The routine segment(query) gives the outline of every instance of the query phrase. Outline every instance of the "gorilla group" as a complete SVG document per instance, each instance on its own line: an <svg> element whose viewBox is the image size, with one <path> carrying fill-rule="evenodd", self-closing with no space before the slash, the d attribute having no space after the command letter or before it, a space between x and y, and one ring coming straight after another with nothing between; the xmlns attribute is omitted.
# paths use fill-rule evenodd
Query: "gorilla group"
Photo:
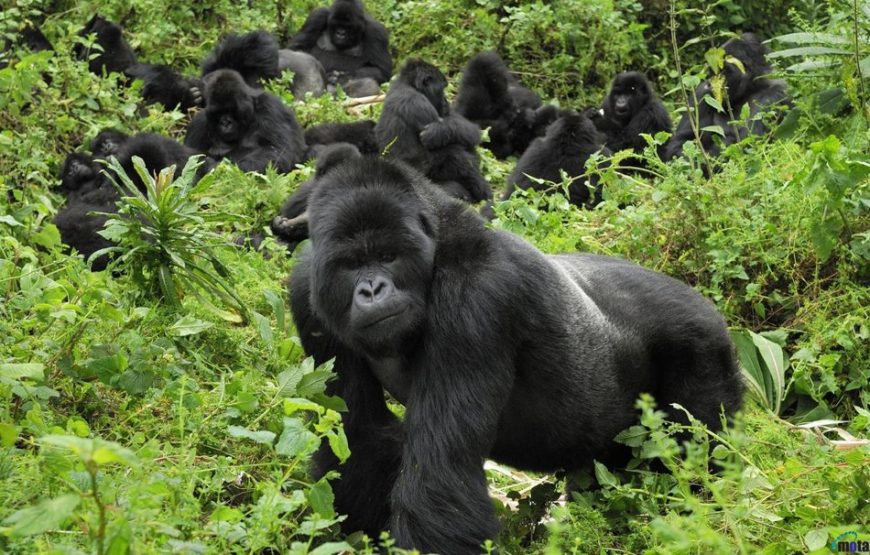
<svg viewBox="0 0 870 555"><path fill-rule="evenodd" d="M145 191L145 185L134 168L133 157L141 158L149 172L155 173L174 164L179 171L196 152L169 138L150 133L146 133L130 136L115 130L104 130L98 134L91 143L91 154L79 152L69 154L61 167L61 189L68 201L53 219L64 244L75 249L87 259L98 250L108 247L113 244L99 234L107 219L106 213L117 212L116 202L119 198L119 192L112 183L112 179L120 186L121 180L110 171L101 175L102 167L100 163L110 156L116 157L122 169L140 191ZM104 270L110 260L103 255L92 262L91 270L98 271ZM213 163L207 161L198 169L198 178L211 169Z"/></svg>
<svg viewBox="0 0 870 555"><path fill-rule="evenodd" d="M513 154L522 154L535 137L543 135L548 125L556 119L557 109L551 105L543 105L539 96L531 90L521 85L509 72L501 58L494 52L484 52L471 57L462 75L455 103L456 112L484 128L489 128L489 142L485 144L497 158L505 158Z"/></svg>
<svg viewBox="0 0 870 555"><path fill-rule="evenodd" d="M342 477L332 482L337 511L348 516L341 526L347 531L362 530L374 537L388 528L400 547L453 555L478 554L485 539L496 537L498 525L483 469L484 458L539 472L588 468L595 461L616 465L627 461L626 450L612 439L636 420L635 401L642 392L650 392L674 420L686 418L670 405L677 402L713 430L721 429L721 414L730 415L740 407L742 385L727 327L711 303L683 283L619 259L583 254L545 255L518 236L485 227L483 220L464 204L444 194L425 177L405 164L372 157L348 159L320 176L307 201L310 244L301 254L290 280L291 309L305 349L320 364L333 359L338 378L327 391L345 399L344 427L352 455L340 465L326 442L315 456L316 478L337 469ZM386 406L384 390L406 407L403 422Z"/></svg>
<svg viewBox="0 0 870 555"><path fill-rule="evenodd" d="M480 142L480 129L473 123L451 109L444 92L447 84L446 77L434 66L419 59L412 59L405 64L388 92L375 132L379 147L388 157L409 163L455 197L474 202L492 198L491 188L481 174L475 148Z"/></svg>

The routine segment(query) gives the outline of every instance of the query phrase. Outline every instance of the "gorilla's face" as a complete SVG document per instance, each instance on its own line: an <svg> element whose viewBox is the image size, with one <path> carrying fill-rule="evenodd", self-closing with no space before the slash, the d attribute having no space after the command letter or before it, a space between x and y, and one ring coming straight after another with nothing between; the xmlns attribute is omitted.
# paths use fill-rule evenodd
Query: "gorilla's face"
<svg viewBox="0 0 870 555"><path fill-rule="evenodd" d="M90 159L87 155L75 153L68 156L63 165L61 173L62 187L67 191L74 191L79 189L84 183L95 178L96 172Z"/></svg>
<svg viewBox="0 0 870 555"><path fill-rule="evenodd" d="M447 83L446 78L439 72L435 72L421 71L418 76L414 87L427 98L436 110L441 118L449 115L449 104L444 93Z"/></svg>
<svg viewBox="0 0 870 555"><path fill-rule="evenodd" d="M365 24L364 16L354 3L343 3L333 8L328 20L328 27L329 37L333 45L338 49L342 50L354 47L361 42Z"/></svg>
<svg viewBox="0 0 870 555"><path fill-rule="evenodd" d="M211 73L206 78L206 86L207 106L205 112L209 128L214 142L229 146L237 144L245 134L254 119L254 91L244 82L239 74L230 70L219 70L213 74L223 74L213 78ZM210 154L221 155L226 153L214 152Z"/></svg>
<svg viewBox="0 0 870 555"><path fill-rule="evenodd" d="M723 72L724 78L729 100L734 104L742 103L743 99L749 95L751 91L753 82L752 75L734 63L726 62Z"/></svg>
<svg viewBox="0 0 870 555"><path fill-rule="evenodd" d="M312 245L312 304L329 329L350 346L373 356L396 354L418 332L425 318L427 293L432 277L435 252L435 242L429 216L418 198L383 184L383 179L397 179L396 175L365 175L351 169L354 163L346 163L326 175L309 203L309 229Z"/></svg>
<svg viewBox="0 0 870 555"><path fill-rule="evenodd" d="M651 94L647 80L643 75L633 72L627 72L617 76L612 86L606 102L606 107L610 117L623 122L627 122L645 106L649 100Z"/></svg>

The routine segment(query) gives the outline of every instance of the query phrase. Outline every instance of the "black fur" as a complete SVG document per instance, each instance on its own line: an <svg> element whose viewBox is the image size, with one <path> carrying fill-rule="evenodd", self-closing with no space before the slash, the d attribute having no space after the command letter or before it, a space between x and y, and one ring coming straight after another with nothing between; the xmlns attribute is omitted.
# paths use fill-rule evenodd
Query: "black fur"
<svg viewBox="0 0 870 555"><path fill-rule="evenodd" d="M318 157L315 176L301 185L295 192L286 199L278 214L271 223L271 230L276 237L288 245L289 250L293 250L298 243L308 238L308 228L307 207L309 195L328 172L344 161L360 157L361 153L355 146L349 143L334 143L323 147Z"/></svg>
<svg viewBox="0 0 870 555"><path fill-rule="evenodd" d="M682 155L684 143L695 140L694 113L697 109L698 131L704 151L714 156L720 153L720 143L725 146L738 142L750 134L765 134L768 130L763 120L763 115L773 109L787 106L790 102L784 81L767 79L772 70L765 57L767 49L756 36L745 32L741 37L728 40L723 47L727 55L736 58L744 65L745 73L735 65L726 61L724 72L726 98L723 104L725 111L720 112L703 100L703 96L712 95L711 82L706 81L699 85L689 103L689 111L682 116L672 137L665 146L663 158L667 160ZM710 126L721 126L725 136L720 138L715 132L701 130ZM739 121L743 106L749 104L749 121Z"/></svg>
<svg viewBox="0 0 870 555"><path fill-rule="evenodd" d="M209 73L205 78L206 108L195 116L188 127L185 144L215 159L229 158L245 171L263 172L270 163L280 172L288 172L304 160L306 150L302 130L292 110L277 97L267 92L249 87L237 71L222 69Z"/></svg>
<svg viewBox="0 0 870 555"><path fill-rule="evenodd" d="M166 65L137 63L127 69L126 74L130 78L142 80L144 84L141 93L146 103L151 104L159 103L166 109L173 109L177 107L183 111L203 104L202 92L203 86L201 79L185 77Z"/></svg>
<svg viewBox="0 0 870 555"><path fill-rule="evenodd" d="M454 105L455 111L483 128L489 128L489 143L484 144L497 158L505 158L513 154L522 154L534 138L543 134L546 128L555 118L555 107L542 107L541 101L536 93L518 83L508 70L501 58L494 52L482 52L471 58L465 68Z"/></svg>
<svg viewBox="0 0 870 555"><path fill-rule="evenodd" d="M74 54L78 60L88 61L89 70L93 73L99 75L106 73L123 73L137 63L136 54L124 38L122 28L118 25L105 19L99 15L94 15L79 33L82 38L92 34L96 35L94 43L101 47L102 51L92 50L81 44L76 44L73 49Z"/></svg>
<svg viewBox="0 0 870 555"><path fill-rule="evenodd" d="M409 60L404 67L388 92L379 121L375 129L379 150L387 153L388 157L409 163L455 196L474 202L491 198L492 194L489 185L480 173L478 157L474 149L480 141L480 129L461 115L451 113L444 92L447 82L443 74L435 67L420 60Z"/></svg>
<svg viewBox="0 0 870 555"><path fill-rule="evenodd" d="M613 152L629 149L641 154L647 145L641 134L654 135L661 131L671 132L673 127L669 113L654 93L646 77L638 72L622 72L615 77L608 95L603 103L601 116L593 120L597 128L606 135L605 146ZM632 158L629 164L636 166L641 165L640 160Z"/></svg>
<svg viewBox="0 0 870 555"><path fill-rule="evenodd" d="M305 141L309 146L339 143L350 143L357 147L362 154L378 154L378 148L377 139L374 131L376 123L370 119L348 123L324 123L305 129Z"/></svg>
<svg viewBox="0 0 870 555"><path fill-rule="evenodd" d="M230 34L223 38L220 43L209 55L202 64L203 76L221 69L230 69L238 72L249 86L260 87L260 81L276 78L280 75L279 62L279 50L277 41L271 34L263 30L259 30L242 35Z"/></svg>
<svg viewBox="0 0 870 555"><path fill-rule="evenodd" d="M535 140L521 157L507 180L508 186L502 197L508 199L516 188L541 190L549 185L534 182L529 176L556 183L562 183L561 170L569 176L576 178L568 188L569 201L578 206L593 206L601 201L601 192L593 178L589 185L581 176L586 172L585 163L591 155L599 150L609 153L603 146L604 137L585 115L572 112L564 112L547 130L545 136ZM590 185L594 191L590 195Z"/></svg>
<svg viewBox="0 0 870 555"><path fill-rule="evenodd" d="M300 30L292 39L289 45L289 49L310 54L321 63L330 86L341 85L347 89L360 88L367 93L373 92L369 87L363 87L358 81L371 81L377 91L377 85L388 81L392 73L392 58L389 51L388 34L384 26L369 16L359 0L335 0L330 8L319 8L312 11Z"/></svg>
<svg viewBox="0 0 870 555"><path fill-rule="evenodd" d="M79 34L84 37L90 34L96 34L95 43L102 47L102 52L92 51L80 44L74 45L74 53L79 60L88 60L90 71L98 75L114 72L121 73L129 80L143 80L142 97L147 104L159 103L167 109L178 107L183 110L202 105L201 89L203 84L197 79L182 76L170 67L158 64L140 63L134 51L123 37L123 29L119 26L96 14L86 25ZM95 54L95 58L89 59Z"/></svg>
<svg viewBox="0 0 870 555"><path fill-rule="evenodd" d="M108 128L103 130L90 142L90 149L94 157L104 159L109 156L117 154L122 146L130 139L130 136L118 130Z"/></svg>
<svg viewBox="0 0 870 555"><path fill-rule="evenodd" d="M742 388L728 329L712 304L685 284L623 260L586 254L546 255L516 235L484 227L482 219L462 204L435 190L425 178L407 166L373 157L346 162L326 175L311 194L308 206L311 240L294 269L290 286L292 312L305 349L319 364L334 358L338 380L329 385L329 393L342 396L349 410L341 415L352 455L340 466L325 441L315 458L315 477L337 469L342 476L332 484L338 511L348 516L342 525L346 532L361 529L374 537L388 526L400 547L453 555L478 554L485 539L495 537L499 526L488 493L482 461L488 458L521 468L544 472L588 468L594 460L614 464L625 459L625 448L613 442L614 435L636 422L635 400L643 392L651 393L672 418L685 420L670 404L679 403L713 430L721 429L720 410L730 415L740 406ZM384 389L406 406L402 422L385 405Z"/></svg>
<svg viewBox="0 0 870 555"><path fill-rule="evenodd" d="M175 175L178 176L190 157L197 154L195 150L179 143L173 139L152 133L143 133L132 136L122 144L115 155L125 172L131 179L139 190L145 192L144 184L134 168L133 161L134 156L141 157L150 174L157 174L162 169L175 164ZM212 168L213 164L206 160L200 167L198 171L200 177Z"/></svg>
<svg viewBox="0 0 870 555"><path fill-rule="evenodd" d="M111 242L99 235L107 219L105 215L91 214L91 212L113 213L117 211L116 203L120 193L109 180L114 179L118 186L123 187L123 182L109 169L106 174L99 173L103 168L92 156L74 152L68 156L61 170L62 188L67 197L67 204L55 217L54 222L60 232L62 242L88 258L96 251L111 246ZM172 139L149 133L135 135L131 137L114 130L104 130L91 143L104 150L109 137L122 139L115 151L107 154L116 157L124 171L138 189L144 192L145 188L133 165L133 156L141 157L149 173L154 174L171 165L176 165L176 176L195 152ZM107 255L94 260L91 268L95 271L104 270L109 261ZM199 167L198 176L204 175L213 166L208 162Z"/></svg>

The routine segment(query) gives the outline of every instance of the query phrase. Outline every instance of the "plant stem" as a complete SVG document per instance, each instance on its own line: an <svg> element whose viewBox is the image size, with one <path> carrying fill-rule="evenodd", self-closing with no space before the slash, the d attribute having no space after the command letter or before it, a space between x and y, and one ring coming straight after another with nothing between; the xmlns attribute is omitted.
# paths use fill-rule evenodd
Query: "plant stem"
<svg viewBox="0 0 870 555"><path fill-rule="evenodd" d="M97 554L102 555L105 553L104 546L104 542L106 527L106 513L105 506L100 498L97 480L97 469L95 464L91 463L87 465L87 471L90 477L91 489L91 493L98 510L98 518L99 524L96 536L97 546Z"/></svg>
<svg viewBox="0 0 870 555"><path fill-rule="evenodd" d="M676 32L677 25L676 20L676 9L675 0L669 0L669 27L675 64L679 79L680 88L684 102L688 110L687 115L690 119L690 125L692 129L695 141L704 159L704 163L707 169L708 176L713 174L712 165L706 151L703 147L700 134L699 125L698 97L694 98L694 105L690 104L689 97L686 87L683 81L683 73L681 65L681 60L677 41Z"/></svg>
<svg viewBox="0 0 870 555"><path fill-rule="evenodd" d="M859 17L858 0L853 0L853 29L854 51L857 76L858 76L858 87L861 104L863 108L861 113L866 120L870 120L870 109L867 105L868 101L865 88L864 81L860 65L861 61L861 53L859 39Z"/></svg>

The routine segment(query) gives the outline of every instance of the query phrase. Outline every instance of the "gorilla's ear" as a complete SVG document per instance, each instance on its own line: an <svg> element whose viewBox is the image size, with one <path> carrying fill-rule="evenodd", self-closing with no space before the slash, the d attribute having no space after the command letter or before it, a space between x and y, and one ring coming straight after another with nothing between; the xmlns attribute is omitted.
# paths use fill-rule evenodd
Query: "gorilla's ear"
<svg viewBox="0 0 870 555"><path fill-rule="evenodd" d="M434 240L436 237L436 232L434 226L431 221L429 216L424 213L419 213L419 219L421 227L426 235Z"/></svg>
<svg viewBox="0 0 870 555"><path fill-rule="evenodd" d="M355 145L348 143L336 143L332 145L329 145L321 151L318 157L315 174L318 178L323 176L342 162L352 159L361 157L361 153Z"/></svg>
<svg viewBox="0 0 870 555"><path fill-rule="evenodd" d="M418 71L415 78L414 86L418 91L427 90L432 80L432 76L428 72L424 71Z"/></svg>

